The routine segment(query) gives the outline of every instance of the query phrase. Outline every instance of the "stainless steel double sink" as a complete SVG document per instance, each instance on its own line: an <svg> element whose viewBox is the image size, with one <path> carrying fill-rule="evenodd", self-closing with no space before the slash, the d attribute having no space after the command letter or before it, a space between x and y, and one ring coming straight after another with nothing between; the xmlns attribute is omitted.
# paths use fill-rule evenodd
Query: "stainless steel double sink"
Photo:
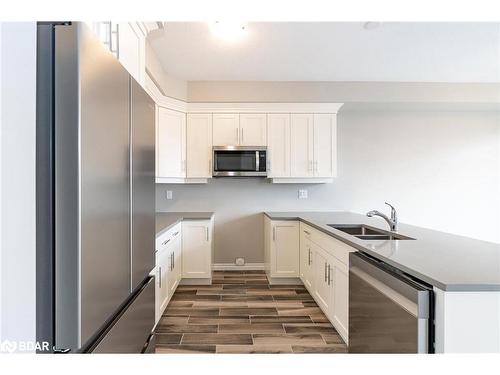
<svg viewBox="0 0 500 375"><path fill-rule="evenodd" d="M366 240L415 240L413 238L396 233L392 232L386 231L363 224L326 224L333 228L341 231L345 233L353 236L359 239Z"/></svg>

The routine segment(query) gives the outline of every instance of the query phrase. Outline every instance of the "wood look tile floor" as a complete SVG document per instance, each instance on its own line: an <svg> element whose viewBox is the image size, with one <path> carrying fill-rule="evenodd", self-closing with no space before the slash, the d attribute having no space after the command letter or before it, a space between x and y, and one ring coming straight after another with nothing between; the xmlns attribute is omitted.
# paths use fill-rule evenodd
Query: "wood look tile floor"
<svg viewBox="0 0 500 375"><path fill-rule="evenodd" d="M213 285L182 285L178 287L155 330L157 340L156 353L338 353L347 353L347 348L341 337L322 312L304 286L294 285L270 285L263 271L213 271Z"/></svg>

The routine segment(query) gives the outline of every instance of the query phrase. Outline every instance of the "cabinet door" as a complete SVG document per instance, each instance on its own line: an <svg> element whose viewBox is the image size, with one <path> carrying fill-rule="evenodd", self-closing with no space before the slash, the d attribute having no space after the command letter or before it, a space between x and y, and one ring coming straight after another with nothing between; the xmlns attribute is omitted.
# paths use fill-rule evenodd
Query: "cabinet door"
<svg viewBox="0 0 500 375"><path fill-rule="evenodd" d="M186 174L188 178L210 178L212 175L212 166L211 162L212 154L212 114L187 114L186 135L186 160L187 166Z"/></svg>
<svg viewBox="0 0 500 375"><path fill-rule="evenodd" d="M299 223L291 221L273 221L272 230L271 261L271 277L299 277L299 260L300 256L299 243Z"/></svg>
<svg viewBox="0 0 500 375"><path fill-rule="evenodd" d="M182 223L182 278L211 278L211 240L210 221L186 221Z"/></svg>
<svg viewBox="0 0 500 375"><path fill-rule="evenodd" d="M239 145L239 140L240 136L239 131L239 114L213 114L213 146L232 146Z"/></svg>
<svg viewBox="0 0 500 375"><path fill-rule="evenodd" d="M118 24L118 48L117 55L119 60L131 75L141 84L144 82L145 60L145 36L140 30L137 24L130 22L123 22Z"/></svg>
<svg viewBox="0 0 500 375"><path fill-rule="evenodd" d="M300 233L300 238L301 236L300 245L301 260L300 263L300 275L301 279L308 290L313 293L313 288L314 284L313 275L314 275L312 267L313 267L313 261L314 255L311 244L310 237L310 233L301 224Z"/></svg>
<svg viewBox="0 0 500 375"><path fill-rule="evenodd" d="M158 108L157 131L157 177L169 177L182 178L186 176L185 167L185 145L186 139L185 135L186 127L185 114L183 113L160 107Z"/></svg>
<svg viewBox="0 0 500 375"><path fill-rule="evenodd" d="M314 163L313 168L315 177L334 177L336 173L336 117L334 114L314 114Z"/></svg>
<svg viewBox="0 0 500 375"><path fill-rule="evenodd" d="M291 148L290 152L291 158L291 177L311 177L314 175L313 168L313 114L291 114Z"/></svg>
<svg viewBox="0 0 500 375"><path fill-rule="evenodd" d="M176 235L174 232L173 247L174 252L173 263L173 269L175 274L176 286L179 284L182 278L182 241L180 231Z"/></svg>
<svg viewBox="0 0 500 375"><path fill-rule="evenodd" d="M318 246L311 242L314 254L314 275L315 279L314 284L314 295L317 302L323 311L327 315L331 308L332 302L332 291L331 270L329 270L331 262L330 260L331 256Z"/></svg>
<svg viewBox="0 0 500 375"><path fill-rule="evenodd" d="M290 114L268 114L267 119L267 133L268 155L268 177L290 177Z"/></svg>
<svg viewBox="0 0 500 375"><path fill-rule="evenodd" d="M170 253L167 248L159 253L156 257L156 291L155 295L156 303L155 302L156 308L156 320L158 321L166 307L168 302L169 290L168 284L169 270L169 255Z"/></svg>
<svg viewBox="0 0 500 375"><path fill-rule="evenodd" d="M336 328L344 339L347 341L348 337L348 288L349 288L348 284L349 280L348 275L348 266L334 258L333 261L332 268L333 298L332 311L329 317Z"/></svg>
<svg viewBox="0 0 500 375"><path fill-rule="evenodd" d="M266 146L267 142L267 118L266 114L240 114L240 145L245 146Z"/></svg>

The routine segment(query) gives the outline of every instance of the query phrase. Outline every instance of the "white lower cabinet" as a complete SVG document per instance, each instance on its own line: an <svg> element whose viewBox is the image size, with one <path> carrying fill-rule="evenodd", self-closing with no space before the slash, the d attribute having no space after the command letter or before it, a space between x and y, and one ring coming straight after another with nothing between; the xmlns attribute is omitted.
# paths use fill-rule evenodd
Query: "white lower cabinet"
<svg viewBox="0 0 500 375"><path fill-rule="evenodd" d="M212 221L208 220L187 220L182 223L182 277L190 279L199 278L211 279L212 239Z"/></svg>
<svg viewBox="0 0 500 375"><path fill-rule="evenodd" d="M312 243L315 263L314 264L314 291L313 295L319 305L328 317L330 317L330 312L333 308L333 286L331 278L331 265L333 262L333 257L316 244Z"/></svg>
<svg viewBox="0 0 500 375"><path fill-rule="evenodd" d="M348 342L348 295L349 291L348 266L348 253L356 250L327 235L305 224L300 223L300 278L326 316L335 327L346 343Z"/></svg>
<svg viewBox="0 0 500 375"><path fill-rule="evenodd" d="M313 293L314 287L314 254L312 245L310 237L311 233L301 222L300 224L300 263L299 267L300 273L300 277L302 281L311 294Z"/></svg>
<svg viewBox="0 0 500 375"><path fill-rule="evenodd" d="M268 257L269 261L269 273L271 278L295 278L299 277L300 250L299 239L299 223L295 221L272 221L270 220L265 222L270 226L269 231L269 242L268 249L269 253Z"/></svg>
<svg viewBox="0 0 500 375"><path fill-rule="evenodd" d="M169 288L168 281L169 275L170 257L167 248L156 253L156 274L155 279L156 279L155 302L155 319L156 323L158 322L169 301Z"/></svg>
<svg viewBox="0 0 500 375"><path fill-rule="evenodd" d="M333 302L329 317L341 335L347 342L348 334L348 292L349 288L348 277L348 265L342 263L335 258L333 258L332 270L333 298Z"/></svg>

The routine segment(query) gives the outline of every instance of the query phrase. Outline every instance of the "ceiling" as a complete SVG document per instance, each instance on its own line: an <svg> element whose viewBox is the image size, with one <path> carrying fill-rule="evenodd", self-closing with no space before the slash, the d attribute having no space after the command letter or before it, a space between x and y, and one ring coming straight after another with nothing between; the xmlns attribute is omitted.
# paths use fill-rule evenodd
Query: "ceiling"
<svg viewBox="0 0 500 375"><path fill-rule="evenodd" d="M283 81L340 81L417 82L500 82L500 23L382 23L374 29L364 29L364 23L331 22L325 23L247 23L247 34L243 40L231 43L218 39L211 33L208 23L196 22L167 22L164 29L150 35L148 40L163 66L164 70L174 77L190 81L199 80L260 80Z"/></svg>

